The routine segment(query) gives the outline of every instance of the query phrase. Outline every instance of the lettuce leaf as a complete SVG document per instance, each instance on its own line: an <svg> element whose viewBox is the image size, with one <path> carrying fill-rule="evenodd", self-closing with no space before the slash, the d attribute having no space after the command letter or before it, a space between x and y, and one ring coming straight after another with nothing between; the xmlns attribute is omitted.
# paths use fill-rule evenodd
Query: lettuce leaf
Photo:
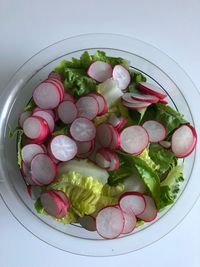
<svg viewBox="0 0 200 267"><path fill-rule="evenodd" d="M107 56L105 52L103 51L97 50L94 55L91 56L92 60L95 61L103 61L109 63L113 66L120 64L121 65L125 65L123 66L127 67L129 66L129 62L126 60L120 57L111 57Z"/></svg>
<svg viewBox="0 0 200 267"><path fill-rule="evenodd" d="M60 219L53 217L53 218L59 222L64 223L62 224L67 224L72 223L77 221L78 217L71 208L69 208L67 213L66 216L61 219ZM49 215L44 209L42 206L40 199L41 198L38 198L35 203L34 206L38 214L45 215L49 216Z"/></svg>
<svg viewBox="0 0 200 267"><path fill-rule="evenodd" d="M139 82L143 82L143 81L145 82L146 81L146 77L140 72L135 71L130 69L129 71L130 73L131 78L131 82L129 86L128 87L128 92L135 93L133 92L138 92L138 88L137 90Z"/></svg>
<svg viewBox="0 0 200 267"><path fill-rule="evenodd" d="M154 144L152 143L149 147L149 155L150 157L155 163L158 166L157 171L157 172L159 176L162 175L171 169L172 166L175 162L176 164L176 159L174 153L169 150L166 149L160 145L155 143Z"/></svg>
<svg viewBox="0 0 200 267"><path fill-rule="evenodd" d="M158 207L160 211L162 209L169 205L173 204L180 190L180 186L184 179L183 176L183 165L175 165L170 171L165 179L161 184L161 194L160 201Z"/></svg>
<svg viewBox="0 0 200 267"><path fill-rule="evenodd" d="M129 176L134 173L138 174L143 181L147 188L148 188L149 192L157 203L159 203L160 195L160 183L158 175L156 173L143 159L117 151L118 152L116 152L119 158L120 164L120 166L118 170L111 173L109 179L109 185L113 185L118 183Z"/></svg>
<svg viewBox="0 0 200 267"><path fill-rule="evenodd" d="M158 170L160 166L158 164L154 159L155 158L150 157L150 148L146 148L138 157L145 161L149 167L153 170Z"/></svg>
<svg viewBox="0 0 200 267"><path fill-rule="evenodd" d="M34 101L32 97L24 109L24 111L32 111L36 106L35 102Z"/></svg>
<svg viewBox="0 0 200 267"><path fill-rule="evenodd" d="M102 182L101 184L96 178L95 180L92 176L85 177L78 173L74 172L69 172L66 174L61 175L55 183L50 184L47 188L48 189L55 189L60 190L66 193L70 200L72 210L79 216L82 217L85 215L88 215L92 213L96 210L96 205L100 197L103 186Z"/></svg>

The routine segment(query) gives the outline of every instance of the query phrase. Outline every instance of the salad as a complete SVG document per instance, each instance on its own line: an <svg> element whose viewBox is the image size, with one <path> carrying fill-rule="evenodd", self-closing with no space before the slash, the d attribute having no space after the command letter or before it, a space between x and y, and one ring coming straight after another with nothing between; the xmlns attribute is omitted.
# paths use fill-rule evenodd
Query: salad
<svg viewBox="0 0 200 267"><path fill-rule="evenodd" d="M119 57L110 57L103 51L97 51L92 55L85 51L79 58L72 58L71 61L64 60L50 73L48 77L34 88L32 97L19 118L19 126L17 130L18 163L30 196L34 201L35 208L38 213L45 216L49 216L63 224L80 223L87 231L97 231L100 236L106 239L113 239L122 234L128 234L141 224L155 220L158 213L173 203L176 199L183 179L183 159L192 153L197 143L197 135L194 127L184 119L184 116L168 105L166 91L154 84L149 83L144 75L130 67L128 61Z"/></svg>

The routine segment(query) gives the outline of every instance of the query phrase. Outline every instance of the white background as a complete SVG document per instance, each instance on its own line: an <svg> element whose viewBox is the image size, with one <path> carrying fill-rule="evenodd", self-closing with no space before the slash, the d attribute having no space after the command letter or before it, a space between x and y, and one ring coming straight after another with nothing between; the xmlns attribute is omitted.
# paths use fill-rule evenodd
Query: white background
<svg viewBox="0 0 200 267"><path fill-rule="evenodd" d="M193 80L198 88L200 88L200 55L199 51L200 45L200 0L170 0L166 1L158 0L124 0L120 1L116 0L61 0L54 1L40 0L0 0L0 89L2 90L10 77L21 64L39 50L57 41L70 36L83 33L100 32L120 33L138 38L156 46L168 54L182 66ZM107 258L93 258L77 256L60 251L42 242L28 232L13 218L0 199L0 267L11 267L74 266L120 266L145 266L164 267L187 266L200 267L200 229L199 225L200 215L200 201L198 201L193 209L184 221L172 232L158 242L144 249L127 255Z"/></svg>

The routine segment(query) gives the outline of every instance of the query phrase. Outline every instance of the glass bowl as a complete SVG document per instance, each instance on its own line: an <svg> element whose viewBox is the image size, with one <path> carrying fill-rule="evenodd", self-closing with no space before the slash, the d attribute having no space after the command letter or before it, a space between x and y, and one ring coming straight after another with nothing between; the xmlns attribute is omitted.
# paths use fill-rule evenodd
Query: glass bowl
<svg viewBox="0 0 200 267"><path fill-rule="evenodd" d="M169 57L154 47L138 40L125 36L110 34L87 34L66 39L56 43L42 50L25 63L14 75L5 89L1 94L0 103L0 180L0 192L3 200L10 211L17 220L31 233L43 241L55 247L65 251L81 255L100 256L109 256L123 254L140 249L158 240L172 230L186 215L190 210L199 196L200 188L200 183L197 163L199 160L199 143L195 152L184 161L184 174L185 180L175 204L159 214L157 219L138 228L133 234L125 235L119 238L112 240L102 240L96 232L88 232L77 224L67 225L63 225L53 220L51 217L37 215L33 207L33 202L28 195L26 188L17 164L16 153L16 138L8 138L9 125L16 128L19 115L31 97L33 90L38 83L46 78L49 72L63 59L71 59L71 57L79 57L83 51L87 50L90 54L99 49L104 51L111 56L119 56L129 60L131 66L135 69L140 71L146 76L149 81L157 84L167 92L169 104L185 115L186 119L192 123L199 133L200 125L198 106L200 99L199 93L190 79L182 69Z"/></svg>

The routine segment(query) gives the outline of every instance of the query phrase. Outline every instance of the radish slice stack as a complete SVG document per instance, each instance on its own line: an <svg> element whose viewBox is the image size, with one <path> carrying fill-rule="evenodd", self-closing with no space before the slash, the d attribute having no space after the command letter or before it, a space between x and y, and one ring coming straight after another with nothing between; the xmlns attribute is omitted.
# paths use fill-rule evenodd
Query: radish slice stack
<svg viewBox="0 0 200 267"><path fill-rule="evenodd" d="M139 89L141 92L153 95L161 99L162 99L168 96L167 95L160 87L159 87L153 84L151 84L147 82L140 82L139 85Z"/></svg>
<svg viewBox="0 0 200 267"><path fill-rule="evenodd" d="M25 145L22 149L21 153L22 157L22 160L26 163L30 163L35 155L43 153L45 153L44 149L41 145L35 144L27 144L29 145Z"/></svg>
<svg viewBox="0 0 200 267"><path fill-rule="evenodd" d="M96 162L99 167L107 169L109 171L113 171L118 169L119 167L119 160L117 156L112 150L104 148L102 148L98 150L96 154Z"/></svg>
<svg viewBox="0 0 200 267"><path fill-rule="evenodd" d="M78 112L76 106L72 101L66 100L62 102L59 105L57 110L58 116L62 122L66 123L67 124L71 123L76 119Z"/></svg>

